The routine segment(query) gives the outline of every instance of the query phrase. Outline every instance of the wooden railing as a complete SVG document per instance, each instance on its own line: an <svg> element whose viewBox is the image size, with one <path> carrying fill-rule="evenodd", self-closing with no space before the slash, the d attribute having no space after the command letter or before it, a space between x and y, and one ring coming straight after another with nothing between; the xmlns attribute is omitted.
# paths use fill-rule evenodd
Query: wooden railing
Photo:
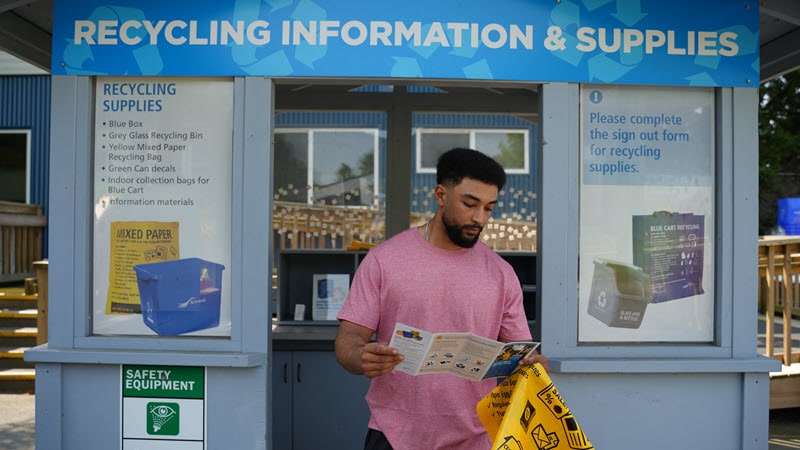
<svg viewBox="0 0 800 450"><path fill-rule="evenodd" d="M19 281L34 275L33 263L42 258L43 240L43 229L46 225L47 221L39 206L8 202L0 202L0 282Z"/></svg>
<svg viewBox="0 0 800 450"><path fill-rule="evenodd" d="M34 265L36 274L37 290L37 345L48 343L48 260L34 262Z"/></svg>
<svg viewBox="0 0 800 450"><path fill-rule="evenodd" d="M783 319L782 336L782 353L780 358L786 366L800 360L800 353L793 353L792 342L792 313L800 315L800 237L794 236L766 236L759 239L759 299L766 316L766 347L765 352L768 357L775 358L775 349L774 322L776 307L780 307Z"/></svg>

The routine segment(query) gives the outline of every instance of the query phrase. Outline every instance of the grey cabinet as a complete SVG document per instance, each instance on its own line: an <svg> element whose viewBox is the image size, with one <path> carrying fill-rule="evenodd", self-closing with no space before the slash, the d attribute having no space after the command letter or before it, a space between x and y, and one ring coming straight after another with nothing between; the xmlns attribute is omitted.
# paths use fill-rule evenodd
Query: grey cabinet
<svg viewBox="0 0 800 450"><path fill-rule="evenodd" d="M284 450L292 448L292 387L291 376L292 352L280 351L272 352L272 434L273 450Z"/></svg>
<svg viewBox="0 0 800 450"><path fill-rule="evenodd" d="M364 398L370 382L364 377L351 375L339 366L332 351L275 351L273 355L273 450L317 450L321 449L362 450L370 413Z"/></svg>

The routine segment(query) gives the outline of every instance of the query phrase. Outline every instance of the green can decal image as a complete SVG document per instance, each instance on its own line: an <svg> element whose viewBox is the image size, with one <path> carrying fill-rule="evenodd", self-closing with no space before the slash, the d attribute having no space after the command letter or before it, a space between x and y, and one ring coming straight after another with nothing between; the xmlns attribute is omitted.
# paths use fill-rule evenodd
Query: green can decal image
<svg viewBox="0 0 800 450"><path fill-rule="evenodd" d="M151 435L177 436L180 432L180 407L178 403L164 402L149 402L147 405L147 433Z"/></svg>

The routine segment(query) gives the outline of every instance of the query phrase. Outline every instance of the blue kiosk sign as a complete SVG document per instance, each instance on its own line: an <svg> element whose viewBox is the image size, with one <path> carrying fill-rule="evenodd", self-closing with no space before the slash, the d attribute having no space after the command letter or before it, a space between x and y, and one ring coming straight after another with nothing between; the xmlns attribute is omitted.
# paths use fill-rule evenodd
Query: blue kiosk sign
<svg viewBox="0 0 800 450"><path fill-rule="evenodd" d="M594 83L755 87L759 79L758 34L758 2L715 0L702 3L703 10L714 14L700 13L698 1L682 0L663 2L632 0L507 0L499 2L444 0L436 2L396 2L313 0L238 0L193 2L188 12L183 2L113 2L89 0L80 2L55 2L53 36L52 71L54 75L344 77L467 79L510 81L553 81Z"/></svg>

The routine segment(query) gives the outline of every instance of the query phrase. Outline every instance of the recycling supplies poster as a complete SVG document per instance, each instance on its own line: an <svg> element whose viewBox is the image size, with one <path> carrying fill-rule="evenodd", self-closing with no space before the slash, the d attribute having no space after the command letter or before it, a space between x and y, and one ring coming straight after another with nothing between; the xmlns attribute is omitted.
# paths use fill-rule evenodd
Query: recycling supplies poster
<svg viewBox="0 0 800 450"><path fill-rule="evenodd" d="M703 88L647 87L583 85L581 90L579 314L578 325L580 342L713 342L714 318L715 118L713 89Z"/></svg>
<svg viewBox="0 0 800 450"><path fill-rule="evenodd" d="M230 214L232 179L233 104L233 81L229 79L101 78L96 79L94 145L94 202L93 333L100 335L149 335L172 336L187 335L230 336Z"/></svg>
<svg viewBox="0 0 800 450"><path fill-rule="evenodd" d="M523 366L495 388L476 405L477 414L493 443L491 450L590 450L594 448L573 414L564 401L559 391L541 365L537 363L532 366Z"/></svg>

